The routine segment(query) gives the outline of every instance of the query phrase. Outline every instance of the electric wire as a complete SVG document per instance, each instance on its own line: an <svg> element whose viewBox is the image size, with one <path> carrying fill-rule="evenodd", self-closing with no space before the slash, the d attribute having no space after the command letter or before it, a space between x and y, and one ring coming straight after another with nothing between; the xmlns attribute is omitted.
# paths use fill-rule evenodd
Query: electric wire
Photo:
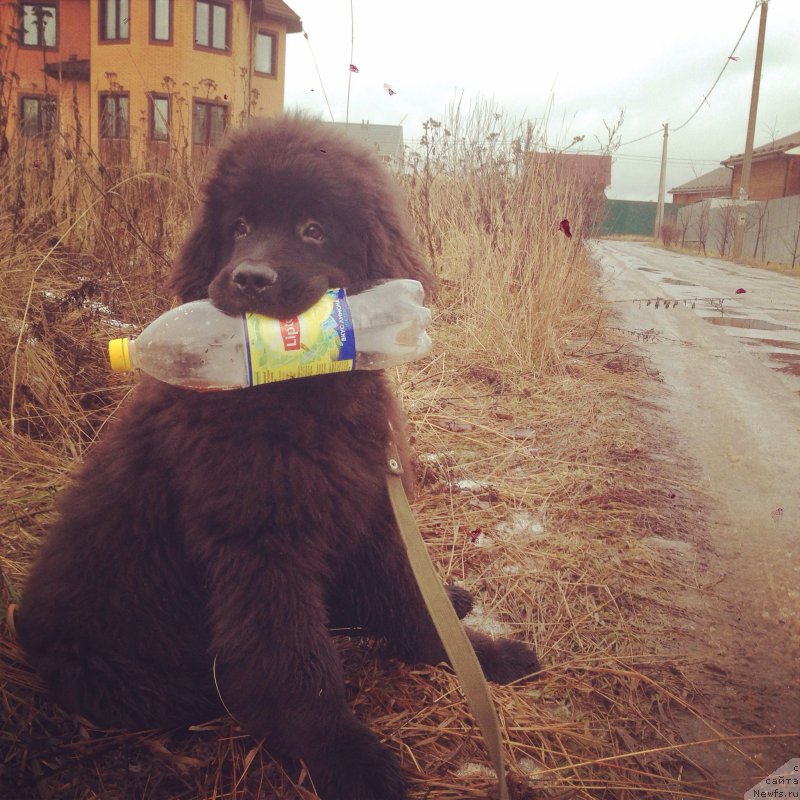
<svg viewBox="0 0 800 800"><path fill-rule="evenodd" d="M667 162L674 165L689 166L712 166L719 165L718 159L705 159L685 157L668 157ZM613 156L615 160L649 163L660 163L661 157L657 155L631 154L623 154L615 153ZM423 140L419 138L409 138L404 140L407 147L412 150L420 148ZM600 150L582 150L579 154L590 154L603 153Z"/></svg>
<svg viewBox="0 0 800 800"><path fill-rule="evenodd" d="M706 103L718 84L736 52L749 27L755 13L761 3L769 0L760 0L755 5L739 37L712 85L695 111L681 124L670 132L674 133L686 127L694 118ZM667 163L674 164L680 164L684 166L692 166L704 164L709 165L716 165L717 161L705 159L691 159L667 158ZM618 149L614 154L614 159L637 161L661 161L660 156L643 156L622 154ZM642 136L622 143L617 147L621 148L642 141L656 135L663 134L663 127ZM605 152L602 150L586 150L581 151L588 154ZM410 140L412 145L417 140Z"/></svg>
<svg viewBox="0 0 800 800"><path fill-rule="evenodd" d="M745 25L743 30L732 50L726 58L725 62L716 79L709 90L704 96L697 108L686 121L671 131L671 133L675 133L688 125L707 102L733 58L739 45L744 37L755 13L761 2L757 2L754 7ZM620 148L649 138L663 133L663 127L635 139L630 140L619 145Z"/></svg>
<svg viewBox="0 0 800 800"><path fill-rule="evenodd" d="M354 23L353 0L350 1L351 40L350 55L350 60L348 70L347 100L346 103L346 116L345 123L349 124L349 113L350 95L353 70L354 40Z"/></svg>
<svg viewBox="0 0 800 800"><path fill-rule="evenodd" d="M692 115L681 125L671 131L675 133L688 125L706 103L711 94L719 82L723 74L733 59L735 53L745 34L756 11L760 4L756 3L746 24L734 47L724 64L712 86Z"/></svg>
<svg viewBox="0 0 800 800"><path fill-rule="evenodd" d="M334 117L328 98L317 62L311 44L307 31L303 31L303 35L308 45L310 54L317 74L320 85L332 122L334 121Z"/></svg>

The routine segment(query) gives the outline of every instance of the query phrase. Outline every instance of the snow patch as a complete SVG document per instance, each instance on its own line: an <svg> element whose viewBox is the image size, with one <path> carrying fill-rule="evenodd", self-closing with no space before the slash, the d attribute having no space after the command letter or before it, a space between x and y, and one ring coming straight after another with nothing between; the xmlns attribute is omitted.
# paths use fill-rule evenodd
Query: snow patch
<svg viewBox="0 0 800 800"><path fill-rule="evenodd" d="M455 776L462 779L485 778L496 780L496 776L493 770L486 765L473 762L462 764L455 773Z"/></svg>
<svg viewBox="0 0 800 800"><path fill-rule="evenodd" d="M495 637L502 637L507 636L513 632L510 626L496 617L490 612L485 609L481 604L476 603L471 611L463 620L466 625L490 636Z"/></svg>
<svg viewBox="0 0 800 800"><path fill-rule="evenodd" d="M506 539L525 540L530 540L545 534L545 530L543 525L540 520L527 511L518 511L511 514L509 518L499 523L494 530L501 537Z"/></svg>

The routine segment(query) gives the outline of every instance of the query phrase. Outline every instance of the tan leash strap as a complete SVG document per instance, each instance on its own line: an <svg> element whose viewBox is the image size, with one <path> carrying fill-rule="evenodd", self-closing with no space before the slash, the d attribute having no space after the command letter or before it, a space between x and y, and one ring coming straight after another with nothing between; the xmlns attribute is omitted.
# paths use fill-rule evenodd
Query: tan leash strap
<svg viewBox="0 0 800 800"><path fill-rule="evenodd" d="M461 684L465 697L481 731L499 781L500 800L508 800L504 754L498 716L482 669L472 646L433 565L409 504L401 479L403 470L394 444L391 444L388 465L387 483L389 495L399 529L406 547L411 567L434 624L453 668Z"/></svg>

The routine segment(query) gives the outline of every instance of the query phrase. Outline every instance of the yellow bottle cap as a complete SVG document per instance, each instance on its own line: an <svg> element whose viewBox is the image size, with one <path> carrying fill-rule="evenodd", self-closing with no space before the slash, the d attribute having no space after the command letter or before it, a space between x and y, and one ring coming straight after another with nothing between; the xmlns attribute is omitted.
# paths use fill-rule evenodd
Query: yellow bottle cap
<svg viewBox="0 0 800 800"><path fill-rule="evenodd" d="M127 337L110 340L108 346L110 363L112 371L119 372L127 372L133 369L130 357L130 341Z"/></svg>

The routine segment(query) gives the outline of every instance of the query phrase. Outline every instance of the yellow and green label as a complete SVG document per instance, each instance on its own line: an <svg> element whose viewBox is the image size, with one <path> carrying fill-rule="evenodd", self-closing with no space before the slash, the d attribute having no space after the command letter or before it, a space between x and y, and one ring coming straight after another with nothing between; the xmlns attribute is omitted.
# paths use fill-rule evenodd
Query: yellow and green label
<svg viewBox="0 0 800 800"><path fill-rule="evenodd" d="M305 377L353 370L355 363L355 340L351 314L344 289L329 289L319 301L296 317L280 320L253 313L243 313L247 349L249 382L251 386L294 378Z"/></svg>

